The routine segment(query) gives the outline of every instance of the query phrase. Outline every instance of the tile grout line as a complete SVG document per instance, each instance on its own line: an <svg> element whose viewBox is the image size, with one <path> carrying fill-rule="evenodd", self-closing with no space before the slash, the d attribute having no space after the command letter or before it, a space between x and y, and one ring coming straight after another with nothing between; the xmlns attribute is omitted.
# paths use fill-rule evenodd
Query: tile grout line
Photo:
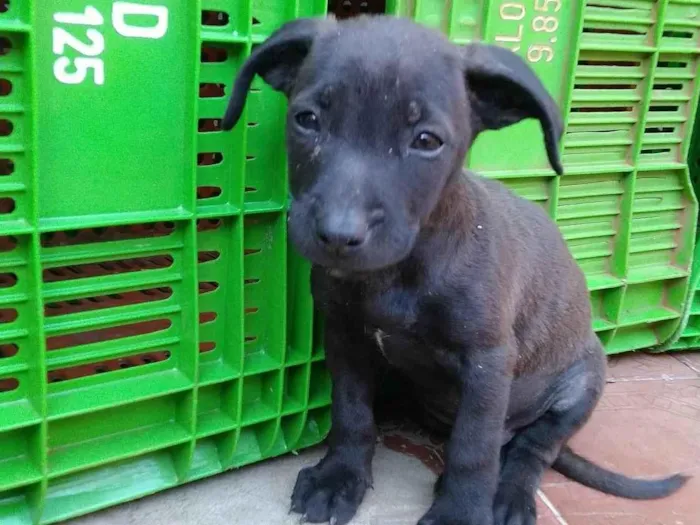
<svg viewBox="0 0 700 525"><path fill-rule="evenodd" d="M552 513L560 525L568 525L568 524L561 514L551 501L548 498L541 489L537 489L537 493L540 498L545 505Z"/></svg>
<svg viewBox="0 0 700 525"><path fill-rule="evenodd" d="M606 384L624 383L637 382L670 382L678 380L686 381L687 380L695 380L699 378L696 376L675 376L673 375L663 374L658 377L644 377L622 378L606 378Z"/></svg>
<svg viewBox="0 0 700 525"><path fill-rule="evenodd" d="M681 363L696 374L700 375L700 370L696 369L694 365L683 358L685 356L679 355L675 355L671 354L671 357L676 360L676 361Z"/></svg>

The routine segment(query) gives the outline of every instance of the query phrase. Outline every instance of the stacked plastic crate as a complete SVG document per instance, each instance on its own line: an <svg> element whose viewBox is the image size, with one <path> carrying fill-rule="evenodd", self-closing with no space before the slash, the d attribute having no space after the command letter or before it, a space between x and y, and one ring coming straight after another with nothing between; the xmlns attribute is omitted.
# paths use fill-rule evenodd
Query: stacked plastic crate
<svg viewBox="0 0 700 525"><path fill-rule="evenodd" d="M594 328L610 353L656 346L667 341L679 327L685 303L694 244L697 203L691 187L685 160L698 94L698 54L700 50L700 3L696 0L589 0L581 3L556 0L465 2L446 5L436 0L389 6L398 14L405 14L446 32L455 43L478 39L502 45L522 55L534 68L566 113L567 128L562 148L566 175L557 178L548 168L538 125L532 121L482 137L477 143L469 165L487 176L498 178L520 194L543 205L559 225L573 253L587 276L594 313Z"/></svg>
<svg viewBox="0 0 700 525"><path fill-rule="evenodd" d="M700 243L696 241L690 289L683 323L675 338L667 343L666 348L670 350L695 350L700 349ZM700 112L696 111L695 127L688 157L688 162L692 182L697 196L700 189Z"/></svg>
<svg viewBox="0 0 700 525"><path fill-rule="evenodd" d="M223 134L218 126L233 76L253 44L268 34L280 13L263 3L169 1L155 2L70 1L49 9L27 0L0 1L0 419L0 524L50 523L319 442L329 430L330 383L314 333L307 265L288 252L286 237L286 187L283 131L284 99L259 84L252 91L245 127ZM285 3L286 19L315 12Z"/></svg>
<svg viewBox="0 0 700 525"><path fill-rule="evenodd" d="M612 250L607 268L591 279L599 332L610 352L649 347L664 343L678 328L684 310L694 245L697 207L685 162L698 94L697 76L700 27L691 25L700 13L700 2L669 2L595 2L585 5L573 95L565 146L565 156L572 172L601 172L589 187L594 201L612 200L614 193L603 191L603 182L619 190L619 213L607 225L617 232L610 238Z"/></svg>

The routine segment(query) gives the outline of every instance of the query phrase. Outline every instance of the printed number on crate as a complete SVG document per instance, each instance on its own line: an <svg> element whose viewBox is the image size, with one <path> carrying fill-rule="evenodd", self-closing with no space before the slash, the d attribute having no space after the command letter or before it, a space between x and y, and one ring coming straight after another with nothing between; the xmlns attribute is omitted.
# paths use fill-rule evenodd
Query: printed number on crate
<svg viewBox="0 0 700 525"><path fill-rule="evenodd" d="M52 16L56 25L52 32L53 52L57 57L53 66L54 77L61 83L74 85L89 82L99 85L105 84L105 66L101 55L105 49L105 38L101 29L105 22L103 14L93 6L87 6L82 13L58 12ZM166 6L152 5L117 1L112 4L111 19L112 28L120 35L127 38L137 38L157 40L164 37L168 29L168 10ZM72 58L65 56L67 50L72 50L79 56ZM139 25L127 22L127 17L133 21L138 21Z"/></svg>
<svg viewBox="0 0 700 525"><path fill-rule="evenodd" d="M559 27L559 19L555 14L559 12L562 6L562 0L534 0L534 8L535 14L530 23L530 30L542 40L527 47L526 57L529 62L536 63L541 61L550 62L554 59L555 53L553 47L557 40L556 33ZM500 34L495 37L496 42L516 53L520 52L526 24L525 18L529 14L523 2L507 1L501 4L499 8L499 15L504 24L504 31L508 27L507 34Z"/></svg>

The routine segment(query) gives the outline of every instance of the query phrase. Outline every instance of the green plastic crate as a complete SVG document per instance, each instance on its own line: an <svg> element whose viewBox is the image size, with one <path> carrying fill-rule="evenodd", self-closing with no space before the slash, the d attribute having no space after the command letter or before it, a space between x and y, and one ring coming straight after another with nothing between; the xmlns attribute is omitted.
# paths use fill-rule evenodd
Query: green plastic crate
<svg viewBox="0 0 700 525"><path fill-rule="evenodd" d="M128 3L103 0L47 2L0 1L0 489L0 524L51 523L320 442L330 429L330 379L324 366L322 349L314 335L313 306L308 288L308 265L288 250L286 236L286 184L283 131L279 124L284 98L256 84L247 110L248 126L226 134L218 129L227 101L222 93L251 47L250 37L271 31L266 23L252 28L252 16L276 25L286 18L317 13L312 5L271 10L236 2L170 0ZM226 9L229 22L216 12Z"/></svg>
<svg viewBox="0 0 700 525"><path fill-rule="evenodd" d="M669 340L681 324L688 287L695 240L697 201L690 183L686 160L692 121L697 105L700 50L700 0L539 0L517 1L505 0L486 2L454 2L445 10L443 2L404 2L389 6L395 13L412 16L446 32L455 43L478 39L505 45L527 59L566 113L566 132L562 147L565 175L557 178L548 166L538 123L530 121L479 137L468 165L487 176L499 179L519 194L541 204L557 222L575 258L586 274L593 307L594 327L609 354L656 346Z"/></svg>
<svg viewBox="0 0 700 525"><path fill-rule="evenodd" d="M700 243L696 242L689 296L686 306L684 321L676 337L666 345L664 349L673 350L690 350L700 348ZM688 163L691 175L691 179L697 195L700 185L700 111L696 112L695 126L688 159Z"/></svg>
<svg viewBox="0 0 700 525"><path fill-rule="evenodd" d="M219 130L232 79L250 50L287 19L325 13L327 3L317 0L205 0L63 1L0 0L0 425L0 524L52 523L321 441L329 429L330 384L308 286L308 265L287 248L285 212L287 197L284 148L284 98L256 80L242 122L231 134ZM596 315L595 326L610 353L664 342L678 327L688 286L697 204L687 176L685 135L696 104L700 0L598 0L594 2L546 0L389 1L368 3L369 9L408 16L447 32L456 43L481 39L509 46L528 59L569 116L563 151L567 174L557 179L548 168L538 125L532 121L480 138L469 164L545 207L558 222L587 275Z"/></svg>

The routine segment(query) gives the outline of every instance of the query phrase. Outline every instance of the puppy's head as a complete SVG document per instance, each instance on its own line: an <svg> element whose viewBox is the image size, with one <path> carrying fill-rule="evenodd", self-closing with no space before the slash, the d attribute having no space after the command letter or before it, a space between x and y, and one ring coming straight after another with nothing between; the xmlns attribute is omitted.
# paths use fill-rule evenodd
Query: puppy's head
<svg viewBox="0 0 700 525"><path fill-rule="evenodd" d="M341 22L330 19L302 19L286 24L253 52L237 77L224 121L224 129L231 129L240 117L251 82L256 74L288 97L287 142L292 203L289 219L289 234L300 252L314 263L346 272L371 271L395 264L409 255L422 225L434 209L448 181L460 174L466 152L480 131L508 126L527 118L540 119L550 163L557 172L562 171L557 150L563 127L557 106L530 68L516 55L500 48L478 44L459 47L448 42L442 35L404 19L385 17L365 17Z"/></svg>

